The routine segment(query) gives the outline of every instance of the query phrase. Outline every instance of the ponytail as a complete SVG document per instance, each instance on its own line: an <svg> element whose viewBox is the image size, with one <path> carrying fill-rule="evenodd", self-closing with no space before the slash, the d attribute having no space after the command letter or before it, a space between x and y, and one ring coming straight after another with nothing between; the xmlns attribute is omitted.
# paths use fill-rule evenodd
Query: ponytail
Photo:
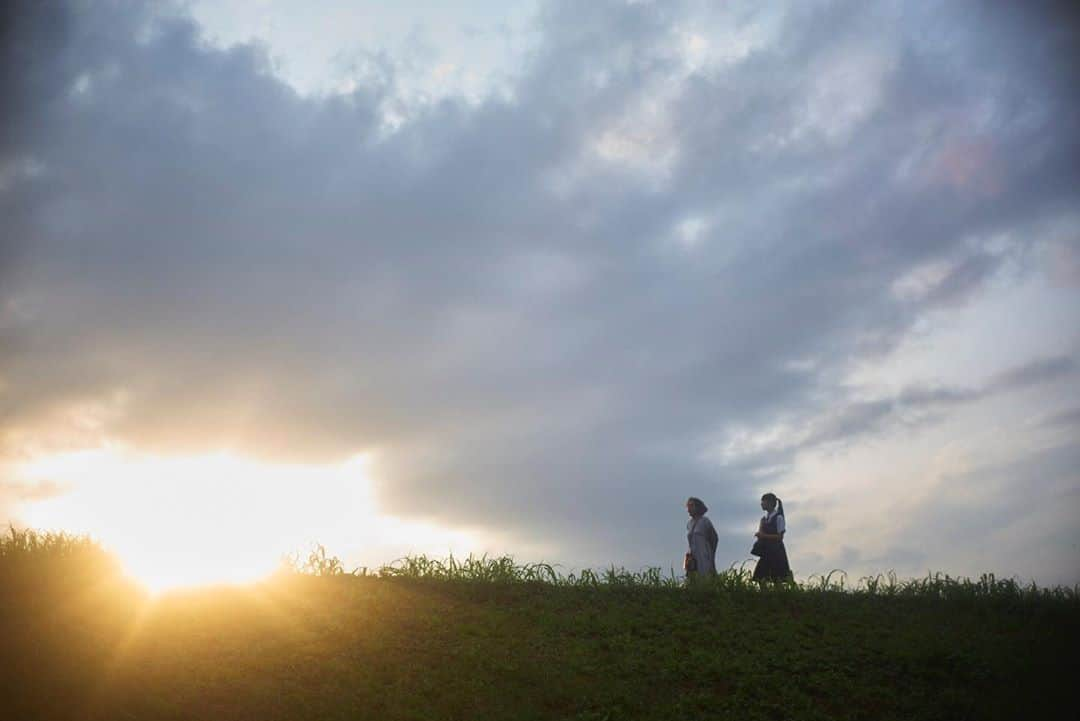
<svg viewBox="0 0 1080 721"><path fill-rule="evenodd" d="M774 494L770 492L763 495L762 498L763 501L769 501L773 502L777 515L784 516L784 511L782 501Z"/></svg>

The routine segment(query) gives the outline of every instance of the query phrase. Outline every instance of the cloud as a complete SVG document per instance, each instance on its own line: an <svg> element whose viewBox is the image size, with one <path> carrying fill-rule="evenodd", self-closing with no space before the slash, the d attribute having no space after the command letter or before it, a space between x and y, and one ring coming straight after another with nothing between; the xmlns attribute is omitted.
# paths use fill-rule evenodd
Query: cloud
<svg viewBox="0 0 1080 721"><path fill-rule="evenodd" d="M918 267L893 283L893 292L902 300L914 301L922 307L961 305L969 300L972 294L984 285L1000 267L1002 258L983 251L976 251L956 260L937 261Z"/></svg>
<svg viewBox="0 0 1080 721"><path fill-rule="evenodd" d="M1080 425L1080 407L1075 407L1070 409L1054 414L1042 420L1041 425L1055 428L1060 427L1067 428Z"/></svg>
<svg viewBox="0 0 1080 721"><path fill-rule="evenodd" d="M935 545L925 559L899 549L888 552L877 561L905 573L923 571L928 560L935 569L984 568L1010 569L1023 580L1038 579L1043 583L1071 584L1080 568L1080 556L1077 552L1080 535L1070 520L1075 511L1080 493L1080 446L1073 441L1029 452L1005 463L981 464L967 472L945 475L924 499L905 512L893 535L899 539L933 538ZM974 533L982 540L978 544L968 542Z"/></svg>
<svg viewBox="0 0 1080 721"><path fill-rule="evenodd" d="M1075 373L1076 367L1075 361L1069 357L1052 357L1038 360L1002 373L990 381L988 389L989 392L1012 390L1056 380Z"/></svg>
<svg viewBox="0 0 1080 721"><path fill-rule="evenodd" d="M719 524L734 528L756 514L757 464L701 459L717 428L759 428L781 418L813 418L808 430L780 440L782 450L855 439L913 413L937 413L986 393L1064 376L1065 364L1017 371L986 389L913 388L895 398L854 400L820 416L821 401L853 358L871 359L895 346L929 309L965 302L992 279L1000 261L988 237L1021 249L1039 240L1008 231L1058 219L1077 204L1079 139L1068 119L1080 111L1064 60L1076 36L1067 27L1031 44L1042 19L1015 25L1004 11L960 18L955 10L836 3L757 12L751 4L722 12L689 4L550 2L536 18L539 40L510 94L471 102L450 97L397 116L393 63L339 97L302 97L276 77L264 47L213 48L184 13L151 5L18 4L12 9L4 89L11 91L0 154L4 273L0 277L0 384L4 448L11 453L62 427L170 454L226 446L257 456L337 460L370 449L381 503L389 510L560 540L566 558L651 562L677 556L680 502L690 493L708 498ZM686 29L709 13L708 21L745 40L743 53L687 56ZM908 295L894 293L897 282L935 263L947 269ZM672 248L672 235L700 216L692 247ZM743 533L732 531L722 550L741 554ZM985 160L956 164L974 146ZM992 164L994 183L975 182Z"/></svg>
<svg viewBox="0 0 1080 721"><path fill-rule="evenodd" d="M66 493L69 489L55 482L47 481L30 484L12 481L0 480L0 518L4 518L10 523L17 517L21 504L57 497ZM0 475L7 475L7 470L0 466Z"/></svg>
<svg viewBox="0 0 1080 721"><path fill-rule="evenodd" d="M729 429L706 453L727 463L737 463L751 472L755 469L787 470L797 454L849 445L887 434L899 428L914 429L939 422L952 410L1003 394L1052 383L1075 376L1076 364L1070 356L1056 356L1037 359L995 375L979 387L954 387L935 385L910 385L891 395L868 398L861 397L864 389L839 386L816 404L807 404L802 407L802 415L790 415L774 425L755 429L737 426Z"/></svg>

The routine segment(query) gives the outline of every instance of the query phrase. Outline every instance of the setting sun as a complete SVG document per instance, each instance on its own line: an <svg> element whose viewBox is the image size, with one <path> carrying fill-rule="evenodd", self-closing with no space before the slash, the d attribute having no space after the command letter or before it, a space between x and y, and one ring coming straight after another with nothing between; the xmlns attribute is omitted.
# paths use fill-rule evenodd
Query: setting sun
<svg viewBox="0 0 1080 721"><path fill-rule="evenodd" d="M49 481L61 490L56 496L26 504L24 519L33 527L62 529L94 536L115 552L129 572L150 590L158 591L185 586L249 582L269 575L287 554L305 551L318 542L354 561L369 563L392 560L394 552L470 550L473 539L467 534L379 515L374 504L367 456L361 454L337 465L315 466L265 464L226 453L173 458L151 456L121 449L110 448L41 458L23 465L19 473L28 483Z"/></svg>

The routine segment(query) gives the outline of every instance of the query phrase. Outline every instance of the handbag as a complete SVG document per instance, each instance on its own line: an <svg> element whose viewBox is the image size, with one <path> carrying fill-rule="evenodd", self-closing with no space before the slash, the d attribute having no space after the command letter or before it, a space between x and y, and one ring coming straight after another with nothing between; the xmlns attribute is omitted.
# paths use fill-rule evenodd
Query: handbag
<svg viewBox="0 0 1080 721"><path fill-rule="evenodd" d="M766 548L766 542L762 539L756 536L750 552L751 555L760 557L763 556ZM759 524L759 532L762 532L765 527L765 521L763 518Z"/></svg>

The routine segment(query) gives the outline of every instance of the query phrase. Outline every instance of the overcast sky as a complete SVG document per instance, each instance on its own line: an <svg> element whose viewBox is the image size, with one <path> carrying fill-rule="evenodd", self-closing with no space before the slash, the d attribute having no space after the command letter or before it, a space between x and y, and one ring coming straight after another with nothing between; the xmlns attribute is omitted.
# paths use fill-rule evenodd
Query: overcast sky
<svg viewBox="0 0 1080 721"><path fill-rule="evenodd" d="M20 520L36 502L72 492L74 479L19 470L35 459L107 447L161 459L224 451L257 463L331 467L365 453L379 513L497 537L500 552L576 565L676 566L685 546L685 497L702 496L720 533L719 566L745 560L765 490L785 499L791 564L799 576L830 571L1015 575L1045 583L1080 583L1080 106L1077 20L1052 3L646 2L378 2L23 2L4 10L0 159L0 519ZM360 554L359 536L334 551Z"/></svg>

